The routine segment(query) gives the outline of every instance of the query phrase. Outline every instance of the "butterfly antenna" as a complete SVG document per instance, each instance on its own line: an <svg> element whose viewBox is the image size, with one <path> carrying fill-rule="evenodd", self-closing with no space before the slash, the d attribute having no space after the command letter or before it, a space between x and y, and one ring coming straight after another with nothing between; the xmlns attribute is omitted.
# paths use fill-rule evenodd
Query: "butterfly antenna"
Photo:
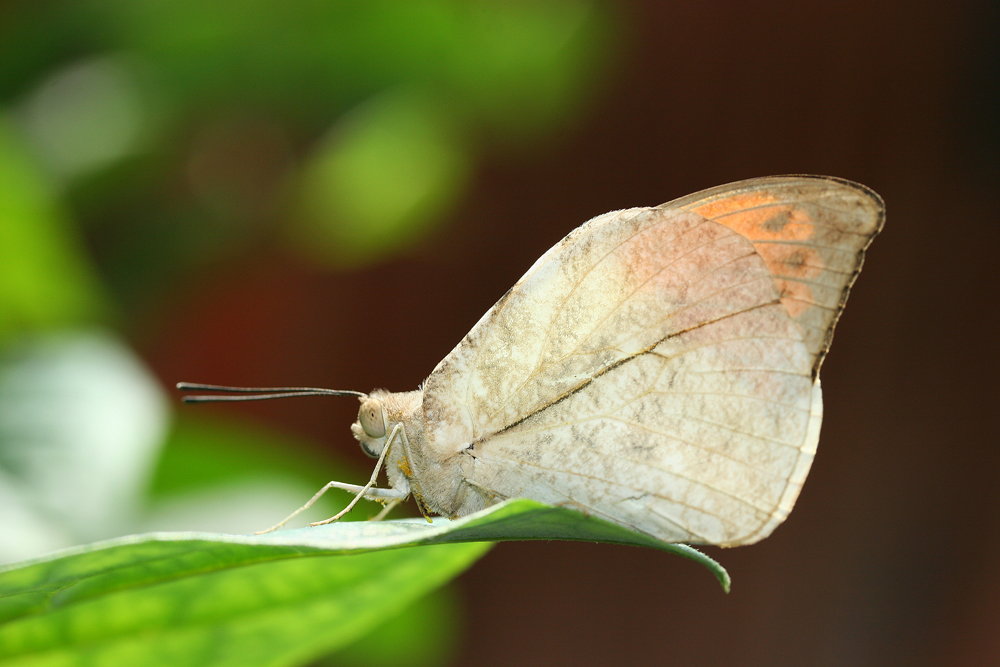
<svg viewBox="0 0 1000 667"><path fill-rule="evenodd" d="M182 398L182 402L189 403L264 400L269 399L317 395L336 396L348 396L367 397L366 393L348 390L337 390L321 388L299 387L257 388L223 386L194 383L181 382L176 385L178 390L184 391L220 392L237 395L189 395Z"/></svg>

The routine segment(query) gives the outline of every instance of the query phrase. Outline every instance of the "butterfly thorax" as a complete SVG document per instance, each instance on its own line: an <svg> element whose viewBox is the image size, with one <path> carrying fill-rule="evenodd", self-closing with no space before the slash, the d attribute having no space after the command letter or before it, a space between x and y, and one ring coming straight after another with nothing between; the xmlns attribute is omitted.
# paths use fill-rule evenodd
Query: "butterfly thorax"
<svg viewBox="0 0 1000 667"><path fill-rule="evenodd" d="M402 426L401 430L389 445L385 460L386 475L392 488L410 491L424 515L437 514L450 517L468 514L487 505L470 490L463 477L462 462L468 456L458 453L442 461L434 457L428 452L422 403L423 394L421 390L395 393L376 389L368 396L380 405L385 427L382 437L374 438L367 434L359 421L352 426L352 431L367 453L378 455L397 426Z"/></svg>

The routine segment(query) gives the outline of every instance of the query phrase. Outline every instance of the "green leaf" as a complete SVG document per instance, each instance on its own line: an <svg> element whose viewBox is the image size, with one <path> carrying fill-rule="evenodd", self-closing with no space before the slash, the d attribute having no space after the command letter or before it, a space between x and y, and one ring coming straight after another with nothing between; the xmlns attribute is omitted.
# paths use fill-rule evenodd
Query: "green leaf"
<svg viewBox="0 0 1000 667"><path fill-rule="evenodd" d="M197 665L292 665L318 657L362 635L368 625L395 612L457 574L487 550L484 540L563 539L597 541L652 547L681 555L706 565L728 591L730 581L724 569L708 557L687 546L669 544L580 513L519 498L451 522L445 519L342 523L257 536L198 533L155 533L126 537L61 552L0 570L0 658L7 665L74 665L84 658L92 664Z"/></svg>
<svg viewBox="0 0 1000 667"><path fill-rule="evenodd" d="M388 566L402 566L412 560L426 562L425 552L434 551L433 561L467 563L486 548L438 549L446 544L512 540L579 540L652 547L690 558L708 567L727 591L730 579L720 564L689 546L668 543L571 510L552 507L531 500L513 499L460 519L405 519L397 521L339 523L260 535L227 535L215 533L153 533L134 535L58 552L49 556L0 568L0 620L23 617L19 624L72 613L73 608L143 591L163 601L159 614L147 603L151 615L143 622L137 613L120 620L92 620L78 627L62 618L60 625L64 631L85 629L103 635L116 623L148 632L153 626L163 629L192 614L192 600L163 594L164 587L200 592L197 607L218 622L244 613L237 599L258 608L262 602L245 590L274 594L290 585L284 574L280 588L268 568L286 569L288 560L330 563L329 568L336 572L337 565L359 562L354 556L372 557L380 566L368 570L375 575L371 585L390 576ZM42 640L69 639L67 633L35 632L24 634L15 622L0 628L0 656L14 655ZM232 583L224 595L204 595L214 577L229 574L245 584ZM300 583L307 597L323 586L308 577ZM359 568L345 564L352 572L350 585L358 584ZM294 596L285 596L281 603L286 606ZM433 576L433 569L416 578ZM385 593L380 589L374 600Z"/></svg>
<svg viewBox="0 0 1000 667"><path fill-rule="evenodd" d="M364 634L371 626L462 571L488 548L486 544L446 545L338 556L295 557L324 554L324 550L290 545L243 544L180 535L173 542L161 534L84 551L2 574L4 592L20 591L0 599L0 617L14 617L0 628L0 662L8 666L73 665L216 666L293 665L306 663Z"/></svg>

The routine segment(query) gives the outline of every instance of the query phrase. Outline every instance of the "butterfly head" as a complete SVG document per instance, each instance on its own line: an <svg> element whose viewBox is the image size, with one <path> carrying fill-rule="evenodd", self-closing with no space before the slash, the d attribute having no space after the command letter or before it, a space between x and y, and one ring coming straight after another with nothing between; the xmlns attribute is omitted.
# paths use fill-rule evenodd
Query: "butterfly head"
<svg viewBox="0 0 1000 667"><path fill-rule="evenodd" d="M377 397L367 396L361 399L358 421L351 425L352 433L359 442L363 451L372 458L378 458L385 446L387 433L385 412L381 401Z"/></svg>

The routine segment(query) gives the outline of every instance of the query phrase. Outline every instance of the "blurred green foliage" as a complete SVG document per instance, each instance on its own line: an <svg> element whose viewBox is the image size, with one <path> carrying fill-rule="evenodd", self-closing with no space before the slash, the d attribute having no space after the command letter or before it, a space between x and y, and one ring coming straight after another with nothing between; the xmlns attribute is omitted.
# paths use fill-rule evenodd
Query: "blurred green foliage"
<svg viewBox="0 0 1000 667"><path fill-rule="evenodd" d="M334 266L358 266L398 251L445 220L468 184L476 155L487 144L521 151L572 119L607 62L615 28L611 12L585 0L544 2L470 2L455 0L404 0L358 3L346 1L283 3L274 0L142 2L119 0L80 0L76 2L13 3L0 24L0 102L8 106L43 161L64 186L78 216L95 237L102 269L118 296L137 300L191 265L261 239L291 237L293 251Z"/></svg>
<svg viewBox="0 0 1000 667"><path fill-rule="evenodd" d="M302 220L296 229L301 251L319 261L330 260L341 266L364 264L408 245L421 236L453 206L469 180L470 161L460 136L456 132L447 109L419 95L395 92L372 100L351 112L306 165L301 186ZM351 221L351 224L327 224L323 221Z"/></svg>
<svg viewBox="0 0 1000 667"><path fill-rule="evenodd" d="M0 250L0 342L22 332L91 323L98 320L106 308L97 279L82 250L78 232L71 224L64 205L56 198L53 185L46 180L19 137L0 116Z"/></svg>

